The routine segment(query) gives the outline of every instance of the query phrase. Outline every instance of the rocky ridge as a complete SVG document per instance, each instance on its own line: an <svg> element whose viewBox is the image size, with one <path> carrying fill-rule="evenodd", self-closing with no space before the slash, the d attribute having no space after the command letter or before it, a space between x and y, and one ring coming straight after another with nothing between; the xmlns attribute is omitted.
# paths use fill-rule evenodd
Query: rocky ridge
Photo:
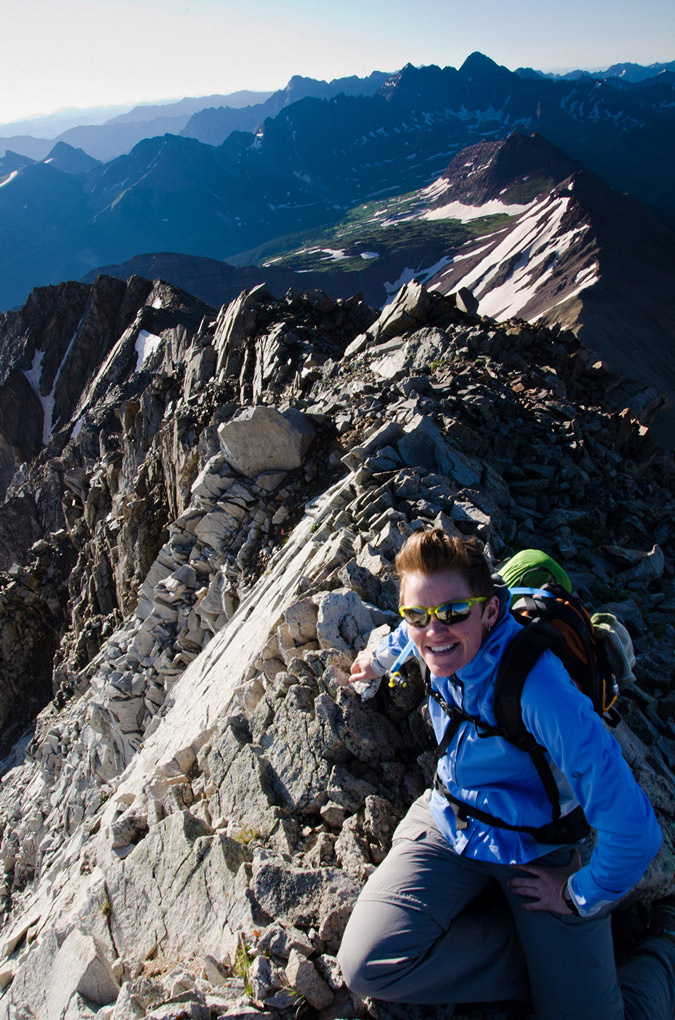
<svg viewBox="0 0 675 1020"><path fill-rule="evenodd" d="M675 741L673 682L673 460L649 438L650 397L593 360L575 336L514 321L498 324L464 311L460 300L408 284L380 316L357 298L335 302L317 291L276 298L260 286L215 312L166 284L130 280L122 294L116 281L98 281L97 307L111 294L141 306L114 328L64 405L72 408L42 450L13 475L4 506L17 555L0 576L4 719L11 723L26 697L7 667L20 645L25 676L40 673L42 686L30 696L43 705L51 682L54 693L27 734L7 750L0 790L0 853L3 861L0 1017L126 1020L130 1018L385 1017L382 1004L356 1002L342 984L334 954L359 885L385 855L395 823L428 779L431 751L418 680L363 701L345 682L353 653L397 623L393 557L410 530L435 522L482 538L495 563L522 546L538 545L562 559L586 601L615 610L631 630L638 655L635 682L627 686L618 738L665 828L664 848L616 921L629 937L672 883ZM34 321L52 322L66 292L53 288L33 294ZM30 325L12 341L14 364L42 349ZM143 332L158 340L141 360L135 346ZM466 1016L502 1015L475 1007Z"/></svg>

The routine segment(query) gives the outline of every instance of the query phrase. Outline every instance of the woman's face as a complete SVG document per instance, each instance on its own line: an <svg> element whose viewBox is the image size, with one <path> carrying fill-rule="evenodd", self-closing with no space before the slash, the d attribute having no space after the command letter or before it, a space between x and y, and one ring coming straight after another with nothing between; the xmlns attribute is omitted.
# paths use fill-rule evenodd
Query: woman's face
<svg viewBox="0 0 675 1020"><path fill-rule="evenodd" d="M470 616L465 620L449 625L441 624L433 615L426 627L418 628L408 625L409 634L429 669L438 676L449 676L469 663L477 653L487 631L496 621L499 610L499 599L495 595L486 602L472 605ZM415 571L405 574L401 583L401 604L409 606L436 607L444 603L468 599L473 595L465 578L457 570L447 570L428 575Z"/></svg>

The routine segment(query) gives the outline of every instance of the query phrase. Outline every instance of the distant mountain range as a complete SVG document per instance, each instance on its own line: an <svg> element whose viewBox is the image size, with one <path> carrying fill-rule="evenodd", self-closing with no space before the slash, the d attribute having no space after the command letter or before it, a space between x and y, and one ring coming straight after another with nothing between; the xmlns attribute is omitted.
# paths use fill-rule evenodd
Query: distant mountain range
<svg viewBox="0 0 675 1020"><path fill-rule="evenodd" d="M480 140L538 131L620 191L629 191L666 216L673 211L672 167L675 156L675 85L659 82L618 89L603 81L562 82L522 78L476 53L458 69L407 66L372 94L299 99L265 120L256 133L233 132L222 145L214 146L171 134L142 140L130 153L78 174L65 172L63 150L56 165L37 163L10 170L0 183L0 308L20 304L33 285L80 277L99 266L119 263L144 252L176 252L223 260L287 236L340 221L351 207L376 197L410 191L433 182L461 149Z"/></svg>
<svg viewBox="0 0 675 1020"><path fill-rule="evenodd" d="M286 88L271 95L265 102L235 110L227 106L205 108L195 113L180 132L183 136L192 137L211 145L221 145L233 131L255 131L268 117L274 117L285 107L304 98L329 99L339 94L350 96L373 95L387 82L392 75L377 71L365 78L347 77L325 82L298 76L292 77Z"/></svg>
<svg viewBox="0 0 675 1020"><path fill-rule="evenodd" d="M101 124L83 124L70 126L54 136L50 143L48 138L13 134L0 138L0 149L15 149L37 160L44 158L57 141L83 149L98 160L107 161L128 152L143 139L160 136L168 133L193 137L208 144L221 144L233 130L254 131L267 117L274 116L285 106L308 96L326 99L341 93L349 95L374 94L391 75L376 71L364 79L354 76L326 81L297 76L292 77L286 87L273 93L242 90L228 95L214 95L197 98L186 98L173 103L138 106L127 112L117 115Z"/></svg>
<svg viewBox="0 0 675 1020"><path fill-rule="evenodd" d="M634 63L617 63L604 70L596 71L590 71L577 69L561 74L541 72L531 68L517 68L515 72L524 77L544 77L556 80L576 80L580 78L591 78L597 80L620 79L626 82L635 83L668 73L675 73L675 61L664 63L654 63L648 66L639 65Z"/></svg>

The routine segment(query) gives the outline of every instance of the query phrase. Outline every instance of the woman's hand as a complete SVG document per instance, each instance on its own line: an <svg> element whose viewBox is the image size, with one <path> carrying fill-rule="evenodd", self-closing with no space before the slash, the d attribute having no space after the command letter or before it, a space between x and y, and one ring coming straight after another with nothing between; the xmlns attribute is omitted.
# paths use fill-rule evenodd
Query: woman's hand
<svg viewBox="0 0 675 1020"><path fill-rule="evenodd" d="M351 667L351 671L350 682L359 681L369 681L374 679L378 676L371 666L372 650L364 649L356 656Z"/></svg>
<svg viewBox="0 0 675 1020"><path fill-rule="evenodd" d="M546 910L561 914L568 915L573 914L564 901L563 893L568 877L581 868L582 864L579 850L575 848L570 864L560 868L542 867L528 864L518 865L514 868L519 872L527 872L527 875L519 875L508 881L510 887L517 895L532 898L522 904L523 909L532 911L537 910Z"/></svg>

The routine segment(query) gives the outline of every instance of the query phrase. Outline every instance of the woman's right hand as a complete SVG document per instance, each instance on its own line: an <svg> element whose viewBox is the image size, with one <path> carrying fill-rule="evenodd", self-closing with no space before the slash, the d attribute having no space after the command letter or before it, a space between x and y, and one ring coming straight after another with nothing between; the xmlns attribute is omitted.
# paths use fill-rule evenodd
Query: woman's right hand
<svg viewBox="0 0 675 1020"><path fill-rule="evenodd" d="M352 664L351 669L350 682L359 681L369 681L374 679L378 676L373 669L371 664L372 654L372 650L364 649L357 655Z"/></svg>

